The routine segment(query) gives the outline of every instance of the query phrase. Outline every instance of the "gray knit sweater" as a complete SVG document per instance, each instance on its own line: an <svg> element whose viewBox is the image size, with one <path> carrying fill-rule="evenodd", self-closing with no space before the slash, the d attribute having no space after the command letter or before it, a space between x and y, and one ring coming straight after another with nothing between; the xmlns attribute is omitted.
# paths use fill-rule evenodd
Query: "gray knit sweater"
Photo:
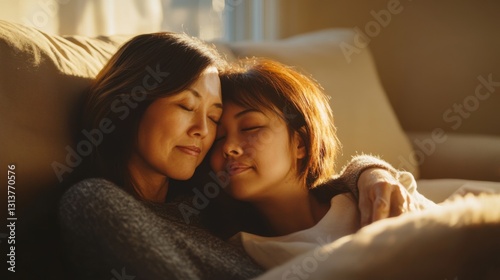
<svg viewBox="0 0 500 280"><path fill-rule="evenodd" d="M114 184L104 179L86 179L73 186L65 193L60 202L59 219L70 273L77 279L129 279L248 279L256 276L263 272L242 250L216 237L203 227L199 220L190 218L190 223L186 224L178 208L183 199L167 203L153 203L138 200ZM396 172L390 165L376 158L365 156L354 157L351 162L335 180L339 183L354 189L359 175L364 170L370 167L379 167Z"/></svg>

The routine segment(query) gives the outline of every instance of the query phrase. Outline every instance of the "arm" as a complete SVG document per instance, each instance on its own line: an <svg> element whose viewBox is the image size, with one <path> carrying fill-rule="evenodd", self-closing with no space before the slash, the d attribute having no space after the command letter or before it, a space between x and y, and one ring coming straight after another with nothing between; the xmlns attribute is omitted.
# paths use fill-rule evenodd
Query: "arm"
<svg viewBox="0 0 500 280"><path fill-rule="evenodd" d="M354 157L343 169L339 176L334 179L339 183L347 186L358 199L359 207L361 214L361 225L364 226L372 222L389 217L397 216L405 212L417 210L435 206L435 204L417 192L416 187L416 183L411 173L397 170L388 163L374 156L362 155Z"/></svg>

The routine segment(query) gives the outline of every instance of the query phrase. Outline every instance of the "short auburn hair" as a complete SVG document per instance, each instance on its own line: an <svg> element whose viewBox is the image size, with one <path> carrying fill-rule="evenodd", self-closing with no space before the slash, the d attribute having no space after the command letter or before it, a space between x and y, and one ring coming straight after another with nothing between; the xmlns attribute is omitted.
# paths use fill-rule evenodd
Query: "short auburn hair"
<svg viewBox="0 0 500 280"><path fill-rule="evenodd" d="M321 86L314 80L288 66L271 60L260 58L243 59L237 64L221 74L222 101L232 103L246 108L265 109L272 111L284 120L288 128L290 138L296 131L303 141L306 148L306 156L298 167L299 178L311 189L329 180L335 173L334 163L340 145L336 133L332 111L328 101L328 97L323 91Z"/></svg>

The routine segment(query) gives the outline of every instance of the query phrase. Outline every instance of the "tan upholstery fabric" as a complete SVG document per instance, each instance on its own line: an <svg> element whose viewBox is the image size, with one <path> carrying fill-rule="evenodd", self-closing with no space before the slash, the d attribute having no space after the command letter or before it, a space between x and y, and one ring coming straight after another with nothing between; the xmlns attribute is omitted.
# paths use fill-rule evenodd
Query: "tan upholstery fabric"
<svg viewBox="0 0 500 280"><path fill-rule="evenodd" d="M258 56L275 59L285 64L296 66L314 78L324 87L327 94L331 96L331 104L333 109L339 137L343 145L343 154L338 161L338 168L343 165L354 155L358 153L369 153L379 155L385 160L397 167L401 165L401 157L410 160L411 146L402 129L379 81L371 55L368 49L361 49L360 53L350 57L352 61L348 62L340 47L342 42L347 42L352 45L354 33L347 29L331 29L307 34L275 42L252 43L248 42L236 43L231 46L237 56L243 57ZM418 170L416 166L410 164L403 167L418 177Z"/></svg>
<svg viewBox="0 0 500 280"><path fill-rule="evenodd" d="M438 138L435 137L435 132L429 133L406 133L413 144L419 167L421 174L426 174L425 179L456 178L465 178L473 180L490 181L500 182L500 137L491 135L448 133L443 134Z"/></svg>
<svg viewBox="0 0 500 280"><path fill-rule="evenodd" d="M88 85L89 79L96 75L104 63L126 38L121 37L105 38L64 37L49 35L34 29L0 20L0 155L0 166L6 169L7 164L16 164L17 177L16 181L19 209L34 199L40 199L40 191L59 183L51 165L53 161L65 162L66 152L65 147L71 144L75 126L77 103L83 91Z"/></svg>
<svg viewBox="0 0 500 280"><path fill-rule="evenodd" d="M428 180L422 179L417 181L418 187L418 191L426 197L437 203L442 202L450 198L455 194L464 195L467 193L496 193L500 194L500 182L478 181L473 180L451 179L432 179Z"/></svg>

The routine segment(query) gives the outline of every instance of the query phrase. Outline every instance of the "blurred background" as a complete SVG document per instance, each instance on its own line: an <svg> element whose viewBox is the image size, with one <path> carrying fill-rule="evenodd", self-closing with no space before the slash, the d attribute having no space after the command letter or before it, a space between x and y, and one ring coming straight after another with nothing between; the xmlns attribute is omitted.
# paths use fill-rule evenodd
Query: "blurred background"
<svg viewBox="0 0 500 280"><path fill-rule="evenodd" d="M183 0L0 0L0 18L36 27L51 34L95 36L99 35L130 34L159 31L184 32L205 40L222 40L231 41L250 40L257 41L283 38L315 30L333 27L356 27L365 32L383 84L396 111L406 111L399 120L406 131L428 131L438 127L452 132L454 122L444 120L443 114L456 103L460 105L468 95L473 94L478 83L478 76L493 73L492 80L500 80L500 16L500 1L490 0L395 1L387 0ZM458 130L469 133L482 133L500 135L500 120L495 128L479 121L484 118L497 118L500 107L500 88L498 93L480 104L481 109L464 119ZM426 91L425 96L435 96L432 100L419 98L421 91ZM391 7L397 12L387 17L380 11L389 11ZM369 23L378 20L378 27ZM425 106L431 102L434 106Z"/></svg>
<svg viewBox="0 0 500 280"><path fill-rule="evenodd" d="M355 28L363 45L369 47L373 55L381 82L404 130L409 133L426 138L434 129L442 129L450 135L458 135L454 140L459 145L467 144L471 136L490 143L496 141L500 147L500 46L500 1L492 0L400 0L182 0L0 0L0 18L36 27L51 34L92 36L118 34L133 34L158 31L184 32L205 40L230 41L262 41L279 39L327 28L344 27ZM438 165L425 167L428 178L433 178L432 170ZM487 80L490 87L483 85L479 96L476 89ZM464 171L469 163L463 163Z"/></svg>

